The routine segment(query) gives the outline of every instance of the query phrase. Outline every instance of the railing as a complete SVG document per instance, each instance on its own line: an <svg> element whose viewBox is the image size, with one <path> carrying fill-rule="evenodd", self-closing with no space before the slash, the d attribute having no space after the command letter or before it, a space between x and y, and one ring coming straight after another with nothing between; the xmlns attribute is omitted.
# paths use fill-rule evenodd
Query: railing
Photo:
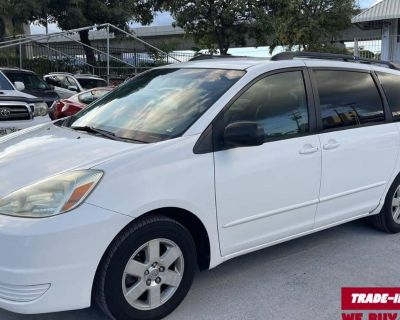
<svg viewBox="0 0 400 320"><path fill-rule="evenodd" d="M377 37L373 38L357 38L352 42L347 44L348 49L356 56L362 58L378 60L381 60L382 50L382 39Z"/></svg>
<svg viewBox="0 0 400 320"><path fill-rule="evenodd" d="M365 38L357 38L352 42L346 43L347 48L353 52L354 52L354 55L364 58L389 61L393 63L400 64L400 36L383 36L385 37Z"/></svg>
<svg viewBox="0 0 400 320"><path fill-rule="evenodd" d="M40 75L43 75L51 72L92 73L107 78L107 47L102 47L94 46L95 50L96 64L91 64L87 62L83 46L79 44L69 43L58 43L33 42L0 49L0 66L15 67L31 70ZM130 48L114 47L110 46L110 79L124 79L150 68L167 64L178 63L178 61L185 62L192 58L194 54L169 52L164 54L154 50L152 51L143 52Z"/></svg>

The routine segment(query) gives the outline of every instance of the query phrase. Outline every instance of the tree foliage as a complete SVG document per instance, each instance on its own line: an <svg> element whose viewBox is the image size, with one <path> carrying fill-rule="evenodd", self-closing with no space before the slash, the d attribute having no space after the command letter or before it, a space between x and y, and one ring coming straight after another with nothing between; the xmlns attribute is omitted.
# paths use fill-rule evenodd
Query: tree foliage
<svg viewBox="0 0 400 320"><path fill-rule="evenodd" d="M354 0L282 0L282 6L275 12L274 27L276 35L274 45L282 45L290 47L299 46L304 50L313 51L332 51L332 41L334 37L338 35L347 28L351 26L351 19L358 9Z"/></svg>
<svg viewBox="0 0 400 320"><path fill-rule="evenodd" d="M255 39L259 42L265 41L266 37L272 32L271 25L265 17L271 10L271 3L276 1L256 0L172 0L163 2L163 7L171 12L176 21L176 25L183 28L189 35L193 36L195 42L211 51L219 50L221 54L227 54L228 50L232 45L245 46L248 39Z"/></svg>
<svg viewBox="0 0 400 320"><path fill-rule="evenodd" d="M128 23L132 21L147 24L151 23L153 20L156 1L150 0L120 0L116 1L102 0L49 0L49 14L54 22L57 22L58 27L64 30L74 29L99 24L110 23L125 29ZM89 47L84 47L88 63L92 64L96 63L94 52ZM89 34L88 30L79 31L81 41L85 44L90 45Z"/></svg>
<svg viewBox="0 0 400 320"><path fill-rule="evenodd" d="M45 16L48 9L47 6L47 0L0 0L0 15L11 17L12 26L13 28L12 32L15 34L21 32L20 27L23 23L27 23L35 21L42 22Z"/></svg>
<svg viewBox="0 0 400 320"><path fill-rule="evenodd" d="M67 30L90 26L98 24L110 23L125 29L129 22L139 22L143 24L148 24L152 22L158 1L154 0L117 0L113 1L105 0L0 0L0 13L12 17L13 25L16 26L22 23L35 22L45 25L49 22L55 22L61 30ZM84 48L88 63L92 64L96 64L96 59L93 50L85 46ZM89 30L83 30L79 32L81 41L85 44L90 46L89 34Z"/></svg>

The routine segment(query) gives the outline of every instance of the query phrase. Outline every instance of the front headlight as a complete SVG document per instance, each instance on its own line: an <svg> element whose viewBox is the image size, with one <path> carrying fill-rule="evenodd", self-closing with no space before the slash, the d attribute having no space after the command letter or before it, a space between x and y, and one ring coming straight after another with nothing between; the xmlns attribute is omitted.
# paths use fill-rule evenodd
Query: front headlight
<svg viewBox="0 0 400 320"><path fill-rule="evenodd" d="M26 187L14 192L0 200L0 214L20 217L35 218L42 218L57 215L71 210L80 205L95 187L103 175L103 172L99 170L78 170L64 173L41 181L32 185Z"/></svg>
<svg viewBox="0 0 400 320"><path fill-rule="evenodd" d="M34 104L34 116L46 116L48 113L48 107L46 103L44 102L39 102Z"/></svg>

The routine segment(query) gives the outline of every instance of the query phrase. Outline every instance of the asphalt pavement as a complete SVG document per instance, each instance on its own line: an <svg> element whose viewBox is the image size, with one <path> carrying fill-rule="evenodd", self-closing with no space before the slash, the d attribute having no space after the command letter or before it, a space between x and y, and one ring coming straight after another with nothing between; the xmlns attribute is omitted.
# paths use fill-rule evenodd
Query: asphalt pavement
<svg viewBox="0 0 400 320"><path fill-rule="evenodd" d="M302 320L309 319L330 320L341 319L341 287L364 286L400 286L400 235L389 235L373 229L364 221L357 221L269 248L231 260L212 270L200 273L196 277L192 288L187 297L178 309L167 320L208 319L212 320L255 319ZM96 307L84 310L51 314L27 316L0 311L0 320L107 320Z"/></svg>

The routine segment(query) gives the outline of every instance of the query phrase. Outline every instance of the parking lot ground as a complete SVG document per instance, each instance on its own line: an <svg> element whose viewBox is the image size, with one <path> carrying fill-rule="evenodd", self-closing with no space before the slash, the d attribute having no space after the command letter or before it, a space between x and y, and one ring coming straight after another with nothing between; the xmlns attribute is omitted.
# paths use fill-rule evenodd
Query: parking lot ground
<svg viewBox="0 0 400 320"><path fill-rule="evenodd" d="M376 230L363 221L358 221L295 240L234 259L212 270L198 274L191 290L183 303L168 319L208 319L212 320L253 319L264 319L297 320L311 319L328 320L341 319L340 303L341 299L341 286L400 286L400 235L389 235ZM96 307L84 310L45 315L23 316L0 311L0 320L107 320Z"/></svg>

